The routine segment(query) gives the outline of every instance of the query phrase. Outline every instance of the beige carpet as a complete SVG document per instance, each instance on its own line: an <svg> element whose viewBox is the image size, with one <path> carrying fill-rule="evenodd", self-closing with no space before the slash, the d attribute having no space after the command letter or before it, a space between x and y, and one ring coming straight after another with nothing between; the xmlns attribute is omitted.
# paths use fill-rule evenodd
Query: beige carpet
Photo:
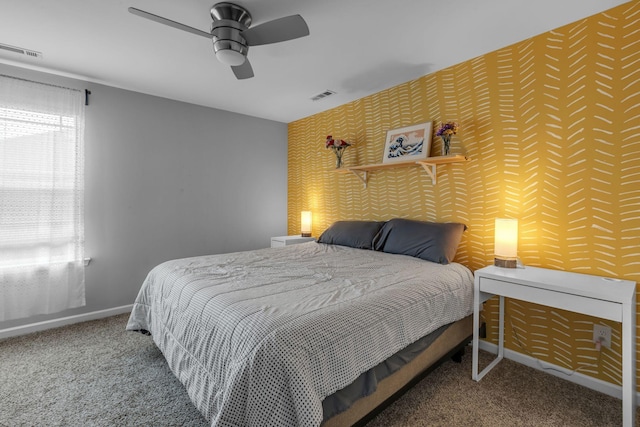
<svg viewBox="0 0 640 427"><path fill-rule="evenodd" d="M206 426L206 422L191 403L182 386L169 370L161 354L148 336L124 331L127 315L113 317L0 341L0 426ZM471 352L467 351L461 365L448 361L369 423L367 427L413 426L621 426L621 401L507 360L503 361L480 382L471 381ZM486 361L490 355L482 354Z"/></svg>

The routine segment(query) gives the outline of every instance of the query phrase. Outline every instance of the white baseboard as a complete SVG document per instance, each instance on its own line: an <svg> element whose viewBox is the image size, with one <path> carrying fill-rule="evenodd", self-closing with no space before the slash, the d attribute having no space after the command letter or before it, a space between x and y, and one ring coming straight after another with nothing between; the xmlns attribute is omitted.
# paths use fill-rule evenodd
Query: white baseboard
<svg viewBox="0 0 640 427"><path fill-rule="evenodd" d="M87 321L99 319L108 317L129 312L131 312L133 305L128 305L71 316L55 319L4 329L0 329L0 339L12 337L49 329Z"/></svg>
<svg viewBox="0 0 640 427"><path fill-rule="evenodd" d="M611 383L576 372L570 375L571 370L532 357L506 348L504 350L504 357L527 366L566 380L586 387L613 397L620 399L622 398L622 387ZM484 341L480 341L479 349L487 351L493 354L497 354L498 350L498 345ZM636 391L636 403L640 406L640 393Z"/></svg>

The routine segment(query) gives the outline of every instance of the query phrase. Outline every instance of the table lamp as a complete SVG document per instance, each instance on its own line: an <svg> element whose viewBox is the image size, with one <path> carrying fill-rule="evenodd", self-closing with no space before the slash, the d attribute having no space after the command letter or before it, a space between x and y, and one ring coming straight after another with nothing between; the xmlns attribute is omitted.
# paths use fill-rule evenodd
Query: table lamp
<svg viewBox="0 0 640 427"><path fill-rule="evenodd" d="M506 268L516 268L517 264L518 219L513 219L495 218L495 229L494 252L495 256L494 261L495 266Z"/></svg>
<svg viewBox="0 0 640 427"><path fill-rule="evenodd" d="M311 237L312 229L312 212L310 211L302 211L301 214L301 236L304 237Z"/></svg>

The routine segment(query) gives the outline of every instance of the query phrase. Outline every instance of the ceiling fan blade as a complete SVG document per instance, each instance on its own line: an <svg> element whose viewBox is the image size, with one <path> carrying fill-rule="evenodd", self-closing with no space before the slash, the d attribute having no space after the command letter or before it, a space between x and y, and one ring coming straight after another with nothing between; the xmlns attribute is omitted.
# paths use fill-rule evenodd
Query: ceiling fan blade
<svg viewBox="0 0 640 427"><path fill-rule="evenodd" d="M304 19L299 15L292 15L264 23L248 29L242 32L243 37L249 46L255 46L281 42L309 35L309 29Z"/></svg>
<svg viewBox="0 0 640 427"><path fill-rule="evenodd" d="M241 80L250 78L254 77L254 73L251 65L247 57L244 63L238 66L233 66L231 67L237 79Z"/></svg>
<svg viewBox="0 0 640 427"><path fill-rule="evenodd" d="M128 11L133 14L162 24L170 26L174 28L189 32L193 34L212 39L212 34L197 29L174 21L133 7L129 7Z"/></svg>

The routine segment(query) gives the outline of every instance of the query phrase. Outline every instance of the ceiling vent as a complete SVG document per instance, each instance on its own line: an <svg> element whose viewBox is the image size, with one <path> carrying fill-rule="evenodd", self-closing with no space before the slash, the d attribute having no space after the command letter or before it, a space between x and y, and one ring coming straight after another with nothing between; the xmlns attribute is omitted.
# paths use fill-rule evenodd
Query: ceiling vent
<svg viewBox="0 0 640 427"><path fill-rule="evenodd" d="M29 57L42 59L42 53L40 52L35 51L21 48L0 43L0 52L5 51L7 51L22 55L29 56Z"/></svg>
<svg viewBox="0 0 640 427"><path fill-rule="evenodd" d="M337 93L331 90L327 90L323 92L312 97L311 100L314 101L318 101L325 98L336 94Z"/></svg>

